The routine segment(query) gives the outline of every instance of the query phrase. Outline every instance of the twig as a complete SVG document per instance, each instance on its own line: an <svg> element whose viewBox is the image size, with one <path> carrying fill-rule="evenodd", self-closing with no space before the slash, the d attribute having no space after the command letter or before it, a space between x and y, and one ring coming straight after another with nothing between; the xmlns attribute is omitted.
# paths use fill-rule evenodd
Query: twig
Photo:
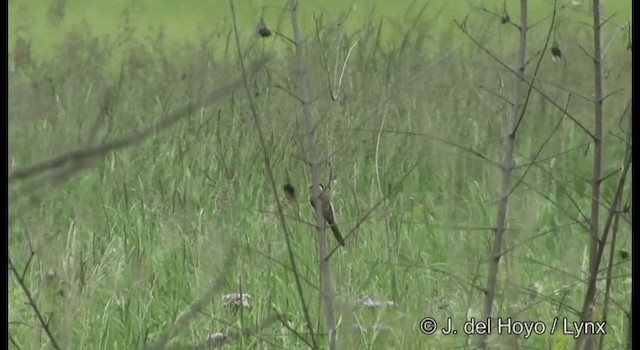
<svg viewBox="0 0 640 350"><path fill-rule="evenodd" d="M320 191L320 166L314 133L315 126L311 111L311 104L307 76L305 70L302 36L298 23L297 10L297 0L290 0L289 5L294 39L296 43L295 47L300 96L302 109L306 126L311 178L313 187L312 196L318 198ZM323 306L323 313L329 336L329 349L334 350L337 348L336 339L336 324L334 316L334 292L331 277L331 272L328 261L321 257L328 256L328 246L324 220L321 205L315 205L315 212L318 235L318 246L321 289L321 298ZM317 344L315 339L311 339L315 349L317 349ZM312 328L310 324L308 328Z"/></svg>
<svg viewBox="0 0 640 350"><path fill-rule="evenodd" d="M11 171L8 176L9 184L19 180L25 179L44 172L70 164L81 162L94 158L100 157L116 150L140 143L149 137L159 132L172 126L182 119L191 115L193 111L206 107L232 92L242 85L242 79L238 78L230 84L224 87L211 92L200 101L192 101L185 106L170 114L153 125L133 133L123 138L96 146L75 150L56 157ZM265 65L269 59L268 55L263 57L254 62L247 71L247 75L253 75Z"/></svg>
<svg viewBox="0 0 640 350"><path fill-rule="evenodd" d="M230 248L223 264L222 274L211 282L210 286L205 293L188 306L187 310L178 316L177 319L168 326L164 334L155 342L144 348L146 349L164 349L169 342L177 335L178 331L187 326L190 321L212 300L214 294L218 293L227 273L235 262L237 257L234 253L236 248L234 244Z"/></svg>
<svg viewBox="0 0 640 350"><path fill-rule="evenodd" d="M279 187L276 182L266 141L261 128L257 110L249 87L248 80L250 72L245 69L243 54L241 49L240 38L238 33L237 22L233 0L229 0L232 17L234 37L242 73L242 80L248 100L255 127L258 134L262 152L266 175L274 196L279 219L287 247L288 254L298 294L305 319L305 322L309 332L314 349L318 348L317 340L314 334L307 303L306 303L291 243L291 235L286 224L283 207L278 195L279 191ZM300 39L295 30L294 24L294 40L297 42L296 47L302 44L297 41ZM292 21L295 21L295 9L292 7Z"/></svg>
<svg viewBox="0 0 640 350"><path fill-rule="evenodd" d="M44 318L31 293L29 289L26 285L22 275L21 277L12 261L10 255L8 259L9 268L22 290L39 323L42 328L50 341L53 348L57 350L61 349L56 340L50 328L48 322Z"/></svg>

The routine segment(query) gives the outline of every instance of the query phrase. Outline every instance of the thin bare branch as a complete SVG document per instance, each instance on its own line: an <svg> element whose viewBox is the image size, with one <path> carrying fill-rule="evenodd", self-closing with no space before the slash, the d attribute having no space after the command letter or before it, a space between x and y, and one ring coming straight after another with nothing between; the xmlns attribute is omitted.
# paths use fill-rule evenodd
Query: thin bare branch
<svg viewBox="0 0 640 350"><path fill-rule="evenodd" d="M600 205L603 159L603 104L601 36L600 0L593 0L593 35L594 91L594 103L593 162L591 190L591 203L589 251L589 280L584 297L580 318L585 322L591 319L596 292L599 266L604 249L606 240L600 241ZM593 335L586 335L577 339L575 343L575 350L581 350L585 348L592 349L594 342ZM621 175L622 184L616 192L616 198L621 196L628 164ZM608 228L603 233L602 238L606 239ZM615 207L616 199L613 202Z"/></svg>
<svg viewBox="0 0 640 350"><path fill-rule="evenodd" d="M227 255L223 264L222 273L215 279L211 282L210 286L205 293L188 306L187 310L178 316L176 320L169 325L163 335L155 342L145 347L145 349L165 349L166 345L175 337L180 330L187 326L190 321L210 303L214 295L219 292L220 288L226 277L226 273L231 270L231 266L235 263L237 256L234 254L236 247L234 243L227 252Z"/></svg>
<svg viewBox="0 0 640 350"><path fill-rule="evenodd" d="M41 326L50 342L52 347L57 350L60 350L61 348L57 342L49 326L49 323L45 319L36 302L32 295L30 290L27 286L25 281L22 277L18 272L10 256L8 258L9 269L20 286L24 294L27 299L29 305L33 311Z"/></svg>
<svg viewBox="0 0 640 350"><path fill-rule="evenodd" d="M489 268L486 285L486 291L482 314L483 319L491 318L496 291L499 265L506 226L508 203L511 184L511 177L513 166L513 157L515 146L516 132L525 112L533 84L530 84L524 103L520 103L522 86L524 81L527 42L528 22L528 7L527 0L520 0L520 6L519 45L516 74L511 98L511 109L505 123L505 134L502 146L502 159L499 165L502 171L498 209L492 246L489 255ZM484 350L488 345L488 334L483 334L479 336L478 347ZM536 74L532 80L535 81Z"/></svg>
<svg viewBox="0 0 640 350"><path fill-rule="evenodd" d="M290 6L292 26L294 39L296 43L295 47L297 70L299 85L300 97L302 101L301 105L306 126L311 178L312 182L312 198L318 199L321 191L320 182L320 172L319 159L314 132L315 126L312 115L309 89L304 58L304 51L302 37L298 23L297 8L297 0L290 0L289 4ZM321 292L321 297L325 322L329 336L329 349L334 350L337 348L336 337L336 323L334 313L334 291L331 278L331 272L328 260L321 258L328 255L328 245L323 214L323 205L315 205L315 212L318 236L318 246ZM315 339L311 339L315 349L318 346Z"/></svg>
<svg viewBox="0 0 640 350"><path fill-rule="evenodd" d="M35 164L16 169L10 172L8 176L9 184L19 180L25 179L44 172L70 164L81 162L94 158L101 157L111 152L133 145L140 143L155 134L172 126L184 118L189 116L198 109L206 107L222 98L241 86L243 80L239 78L228 85L211 92L199 101L192 101L185 106L172 113L151 126L135 132L123 138L96 146L79 149L52 158ZM247 71L249 75L253 75L265 65L269 59L268 55L263 57L255 61Z"/></svg>
<svg viewBox="0 0 640 350"><path fill-rule="evenodd" d="M484 52L492 58L504 68L513 74L517 76L519 73L505 63L493 53L490 51L472 35L468 31L465 24L456 21L456 23L466 36L473 42ZM522 79L524 83L525 83L538 93L546 100L550 102L553 106L561 110L561 106L538 87L529 82L523 75ZM593 134L581 123L572 115L568 112L566 116L583 131L588 135L593 138Z"/></svg>
<svg viewBox="0 0 640 350"><path fill-rule="evenodd" d="M510 195L518 186L525 177L533 164L535 164L538 157L541 153L544 148L551 139L555 133L558 129L563 119L564 111L568 109L569 103L570 103L571 95L569 95L566 102L565 106L563 110L563 116L561 116L555 126L542 143L533 157L531 162L529 162L529 166L526 167L520 178L513 186L509 194Z"/></svg>
<svg viewBox="0 0 640 350"><path fill-rule="evenodd" d="M293 273L298 295L305 319L305 323L311 337L311 342L314 346L314 350L318 348L317 340L314 334L307 304L305 300L301 282L295 259L291 242L291 235L287 226L283 208L278 194L279 188L276 182L272 167L266 140L263 134L257 110L250 90L248 81L251 70L246 70L244 62L244 53L242 52L238 30L234 2L233 0L229 0L229 3L232 16L233 29L237 53L242 71L242 80L249 103L251 113L258 136L261 147L266 174L275 200L279 220L286 243L289 259ZM298 41L302 39L294 32L294 38L296 42L296 47L302 44ZM292 22L295 17L294 7L292 10Z"/></svg>

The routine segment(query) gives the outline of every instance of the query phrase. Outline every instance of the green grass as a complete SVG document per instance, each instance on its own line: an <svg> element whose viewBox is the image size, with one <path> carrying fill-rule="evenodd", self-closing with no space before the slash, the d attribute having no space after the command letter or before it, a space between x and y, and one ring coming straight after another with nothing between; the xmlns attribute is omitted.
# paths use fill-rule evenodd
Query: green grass
<svg viewBox="0 0 640 350"><path fill-rule="evenodd" d="M391 10L379 3L374 7L391 20L383 25L384 46L375 44L379 12L369 18L368 2L355 2L357 10L342 29L331 24L350 6L346 1L325 13L321 36L332 72L336 54L344 58L350 46L358 40L344 74L342 98L332 103L318 39L308 41L307 55L319 147L337 175L334 196L342 230L347 232L394 185L398 189L348 238L349 246L331 257L341 348L374 349L454 348L474 341L474 336L422 336L417 327L421 318L429 316L443 322L448 316L458 325L481 312L483 294L470 286L485 284L491 231L479 229L494 226L500 169L442 140L475 150L497 161L507 106L481 86L508 99L513 78L454 29L451 20L465 18L467 8L446 7L445 15L434 15L444 2L434 1L414 26L405 13L409 4ZM62 185L46 187L11 206L10 255L19 268L27 263L30 242L38 251L26 274L27 282L62 348L130 349L158 339L171 321L207 290L213 279L223 276L222 288L208 307L177 335L176 344L197 344L215 332L230 332L242 327L254 327L278 309L298 332L306 331L270 189L256 133L243 90L211 107L194 111L190 119L132 149L115 152ZM195 1L187 8L174 8L171 2L137 2L128 9L132 27L125 26L124 3L68 2L64 20L52 31L45 8L31 1L28 12L15 0L10 5L12 34L33 39L33 65L10 71L9 167L14 169L83 145L107 86L120 86L113 113L100 130L100 138L115 139L160 118L206 90L233 80L239 72L232 43L227 51L228 4ZM589 234L569 218L579 214L567 192L583 213L589 213L592 148L585 152L588 137L566 118L554 132L561 113L534 92L518 136L516 162L525 164L549 138L539 157L547 160L530 169L510 199L507 245L514 248L502 263L495 315L550 323L554 317L578 318L571 310L581 308ZM290 180L300 193L298 203L287 204L288 222L313 321L323 325L318 303L318 265L312 213L307 202L308 170L299 157L302 129L299 104L282 89L296 91L292 48L279 39L260 40L250 35L264 5L281 5L280 1L238 4L243 45L249 57L275 50L279 55L251 83L278 182ZM567 93L553 82L592 95L592 66L578 46L591 47L590 30L572 21L575 12L562 10L559 40L570 63L565 67L545 56L539 75L540 87L561 106L566 103ZM623 88L605 102L607 132L619 134L618 120L630 95L630 57L623 34L606 25L604 39L612 41L605 64L607 92ZM625 310L630 300L630 261L616 261L608 322L605 348L621 347L626 336ZM21 348L44 348L48 342L13 278L9 290L10 335ZM516 56L517 33L480 11L471 14L468 25L487 47L511 64ZM249 337L237 340L229 348L306 348L305 344L278 322ZM558 334L517 339L523 347L562 349L573 346L572 338ZM624 145L613 135L605 140L605 174L620 168ZM236 315L222 305L222 294L242 291L252 295L252 307ZM591 130L593 123L593 105L573 95L568 108L572 115ZM363 294L397 304L382 310L360 310L352 305ZM531 32L529 53L542 49L549 20ZM274 9L266 9L265 18L288 34L289 19ZM621 223L617 246L630 251L630 228ZM313 34L312 10L300 3L305 33ZM609 202L613 196L617 175L603 182L603 197ZM513 348L513 337L492 336L493 347ZM234 244L238 246L231 267L222 264ZM534 19L549 15L550 7L532 9Z"/></svg>
<svg viewBox="0 0 640 350"><path fill-rule="evenodd" d="M156 36L158 28L162 28L165 35L173 39L199 41L203 35L215 42L224 42L227 32L231 28L228 1L218 0L191 0L183 4L170 1L138 0L134 1L116 0L107 2L92 0L85 1L71 0L12 0L9 7L10 21L9 42L20 36L28 36L33 42L34 51L40 55L48 55L55 51L67 31L87 24L95 35L115 37L129 27L139 38L148 39L148 35ZM426 20L419 29L427 35L437 37L438 33L452 31L455 27L454 20L462 21L472 8L479 14L482 7L499 14L503 0L470 0L464 1L432 0L428 2L416 1L390 1L356 0L349 1L328 0L317 3L300 5L300 15L303 28L308 32L314 28L313 13L325 12L333 15L349 13L345 26L353 31L368 23L378 24L383 18L387 30L383 33L386 40L396 40L399 35L404 35L406 24L415 20L418 15ZM269 25L290 36L291 29L285 12L279 10L285 2L279 0L249 1L240 1L236 4L240 31L252 32L262 14ZM630 19L630 2L606 2L607 13L612 14L617 22L624 23ZM533 1L530 6L531 20L536 21L549 15L553 2ZM591 22L589 16L577 11L566 10L559 17L558 27L562 29L569 20ZM518 2L508 2L507 9L512 19L517 21L519 17ZM571 5L571 1L559 1L559 6L565 5L583 11L588 11L590 2L585 0L579 6ZM287 48L279 41L268 43L280 49ZM458 30L452 34L458 39L464 37ZM57 7L50 4L64 3L66 5ZM52 11L52 9L63 7L63 11ZM62 16L49 14L62 12Z"/></svg>

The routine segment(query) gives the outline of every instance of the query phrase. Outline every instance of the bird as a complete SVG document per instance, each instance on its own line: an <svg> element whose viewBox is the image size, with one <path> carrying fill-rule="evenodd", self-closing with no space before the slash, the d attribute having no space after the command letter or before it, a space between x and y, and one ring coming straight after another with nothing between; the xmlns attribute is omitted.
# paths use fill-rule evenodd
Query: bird
<svg viewBox="0 0 640 350"><path fill-rule="evenodd" d="M319 201L321 205L323 218L331 229L333 233L335 238L340 246L345 246L345 241L342 235L339 230L335 220L334 208L331 202L331 194L329 189L325 189L323 185L319 183L320 192L316 200L313 195L313 185L309 187L312 191L310 198L310 204L315 210L317 201Z"/></svg>

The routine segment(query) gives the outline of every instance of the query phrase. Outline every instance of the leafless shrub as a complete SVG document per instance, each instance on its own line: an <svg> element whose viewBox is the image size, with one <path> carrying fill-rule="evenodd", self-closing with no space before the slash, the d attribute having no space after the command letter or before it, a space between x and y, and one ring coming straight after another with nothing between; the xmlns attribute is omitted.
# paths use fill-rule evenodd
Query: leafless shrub
<svg viewBox="0 0 640 350"><path fill-rule="evenodd" d="M81 170L89 168L95 165L95 161L116 150L123 149L139 144L158 132L172 127L179 121L191 115L194 110L208 105L218 100L240 86L240 79L225 87L212 91L154 124L120 139L95 145L91 142L85 143L77 149L63 154L42 162L11 170L9 174L9 184L13 187L20 185L13 193L13 200L17 199L27 192L37 191L42 185L54 182L58 184L68 179ZM41 326L45 331L52 347L60 348L53 333L49 329L49 325L32 295L29 287L25 282L24 276L36 252L32 249L31 256L23 268L16 266L9 257L9 264L10 271L20 286ZM167 343L195 314L203 305L211 300L211 295L217 292L219 283L215 282L205 295L190 306L188 311L181 315L162 338L152 347L164 348ZM263 57L246 70L245 76L250 76L265 65L269 58ZM109 113L111 98L107 90L98 115ZM16 216L30 208L31 202L27 202L25 206L19 209L13 209ZM36 182L24 183L32 178L36 178ZM97 123L98 129L101 123Z"/></svg>
<svg viewBox="0 0 640 350"><path fill-rule="evenodd" d="M625 210L621 207L621 197L625 188L627 171L630 165L628 153L618 171L608 174L603 173L603 153L605 137L603 133L603 102L617 91L605 95L602 90L602 62L604 55L601 46L600 31L609 18L603 21L600 14L601 8L598 0L593 1L592 11L593 19L593 55L581 47L582 50L594 64L594 92L592 96L569 90L571 96L579 96L594 104L594 129L587 128L584 123L567 111L569 98L565 107L560 106L535 85L537 75L541 60L547 50L552 32L553 38L549 51L553 59L562 59L566 63L566 59L556 39L556 28L554 24L557 8L555 4L551 20L551 26L544 47L540 52L535 69L530 80L524 73L529 62L526 56L527 30L534 26L527 23L527 0L521 0L520 5L520 23L512 23L504 7L502 13L494 13L486 9L483 11L501 19L502 24L509 23L520 31L520 46L516 68L511 68L499 61L496 55L484 47L481 42L470 35L465 21L458 25L481 50L488 54L515 76L512 93L509 103L511 107L504 135L502 157L499 167L502 171L502 180L498 205L498 212L490 258L488 278L485 293L485 302L482 318L486 319L492 316L500 257L510 251L502 248L507 219L508 198L518 185L524 184L522 175L513 187L510 183L511 171L518 166L525 166L527 170L531 167L538 167L536 160L539 154L534 157L534 161L528 164L513 165L513 158L516 132L524 114L532 92L535 92L554 105L586 135L592 140L594 157L592 167L590 205L592 211L588 214L580 208L569 192L565 194L581 214L581 217L570 216L574 221L587 229L590 234L587 287L581 312L575 312L584 321L603 322L598 318L607 316L608 294L611 284L611 266L616 252L615 239L618 219ZM599 267L603 257L603 252L608 242L610 248L607 284L604 292L605 300L596 307L596 285L602 271ZM607 178L617 173L621 174L613 198L606 203L601 194L601 184ZM595 341L593 335L586 335L578 339L575 346L577 350L594 348ZM601 226L600 219L603 208L607 211L605 224ZM488 346L486 337L481 337L479 346L484 349ZM630 152L630 137L626 142L627 151ZM595 308L605 310L596 312L598 320L594 318ZM525 84L529 86L526 93L521 92ZM603 347L603 339L600 335L599 347ZM611 234L613 237L610 244L608 238ZM540 189L532 189L539 193ZM553 179L553 174L547 173Z"/></svg>
<svg viewBox="0 0 640 350"><path fill-rule="evenodd" d="M233 34L235 39L235 43L242 73L244 89L249 103L250 111L258 137L261 148L267 179L272 191L275 200L277 215L287 247L288 256L296 286L297 293L300 299L300 303L305 319L305 326L309 332L311 343L314 349L318 348L317 341L315 337L307 303L305 300L302 285L291 243L291 235L288 229L282 203L280 199L278 186L274 176L267 142L260 125L259 113L254 102L254 94L251 89L250 84L250 77L245 67L244 58L247 53L242 50L236 19L235 9L233 0L229 0L233 24ZM295 1L292 1L292 21L296 20L295 13ZM297 26L294 22L294 31L297 30Z"/></svg>

